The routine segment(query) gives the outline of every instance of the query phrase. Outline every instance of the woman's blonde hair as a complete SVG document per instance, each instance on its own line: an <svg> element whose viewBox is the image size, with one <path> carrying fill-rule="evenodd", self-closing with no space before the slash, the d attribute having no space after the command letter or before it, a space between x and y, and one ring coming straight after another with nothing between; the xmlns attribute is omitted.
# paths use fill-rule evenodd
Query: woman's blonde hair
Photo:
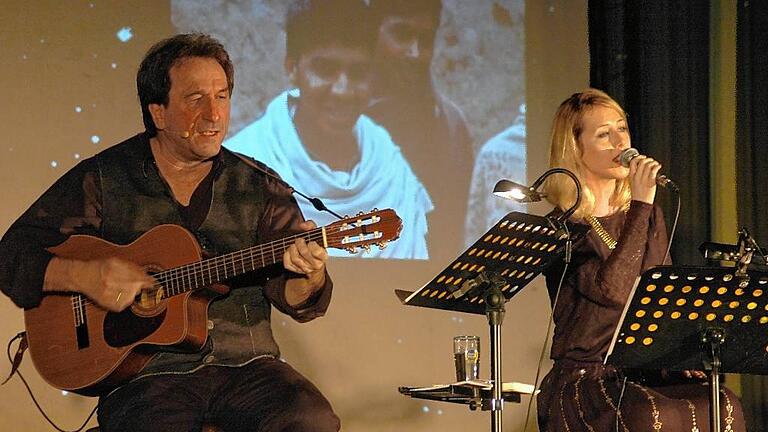
<svg viewBox="0 0 768 432"><path fill-rule="evenodd" d="M626 119L626 114L619 104L604 92L593 88L589 88L581 92L573 94L560 105L555 115L552 126L550 150L550 168L560 167L570 170L578 177L581 183L581 203L574 213L574 217L579 219L592 214L595 206L595 195L589 188L585 181L585 169L582 159L583 150L579 142L579 138L583 128L582 122L584 115L596 106L600 106L612 109L619 113ZM547 200L562 210L569 209L576 201L576 188L571 179L564 175L552 175L545 181L545 188L547 195ZM617 180L615 189L610 199L610 205L617 207L624 207L631 199L628 177L622 180Z"/></svg>

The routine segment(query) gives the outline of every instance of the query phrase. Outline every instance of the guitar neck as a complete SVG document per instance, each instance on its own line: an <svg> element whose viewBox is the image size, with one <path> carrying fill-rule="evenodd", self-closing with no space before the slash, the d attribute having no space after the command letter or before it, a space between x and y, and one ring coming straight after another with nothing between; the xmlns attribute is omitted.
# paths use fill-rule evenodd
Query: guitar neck
<svg viewBox="0 0 768 432"><path fill-rule="evenodd" d="M315 241L327 248L325 227L320 227L312 230L234 252L162 271L153 275L159 284L164 290L162 294L163 298L167 298L193 290L209 286L243 274L282 262L284 253L297 239L302 238L306 241Z"/></svg>

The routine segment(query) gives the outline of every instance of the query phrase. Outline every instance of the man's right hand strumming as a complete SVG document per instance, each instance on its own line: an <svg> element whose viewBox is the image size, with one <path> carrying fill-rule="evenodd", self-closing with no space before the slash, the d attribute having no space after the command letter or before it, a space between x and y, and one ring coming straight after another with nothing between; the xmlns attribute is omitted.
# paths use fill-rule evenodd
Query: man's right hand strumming
<svg viewBox="0 0 768 432"><path fill-rule="evenodd" d="M54 257L48 265L45 276L44 291L56 291L79 292L87 296L101 307L114 312L122 311L132 304L135 298L142 290L151 288L155 284L155 280L145 272L143 268L131 262L115 258L108 258L100 260L82 261Z"/></svg>

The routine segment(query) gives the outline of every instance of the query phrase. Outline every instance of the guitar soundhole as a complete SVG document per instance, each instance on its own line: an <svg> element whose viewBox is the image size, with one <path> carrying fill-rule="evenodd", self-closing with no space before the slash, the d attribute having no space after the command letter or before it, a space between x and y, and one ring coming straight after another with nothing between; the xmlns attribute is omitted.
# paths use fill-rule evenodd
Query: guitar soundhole
<svg viewBox="0 0 768 432"><path fill-rule="evenodd" d="M124 347L146 338L156 331L162 324L165 318L166 314L165 310L151 317L141 317L134 314L130 308L118 313L107 313L104 320L104 337L105 341L109 346L116 347Z"/></svg>
<svg viewBox="0 0 768 432"><path fill-rule="evenodd" d="M131 307L133 313L141 317L151 317L165 310L166 304L167 293L164 285L158 284L152 289L142 291L140 295L135 300ZM145 265L145 270L152 276L162 271L161 266L154 264Z"/></svg>
<svg viewBox="0 0 768 432"><path fill-rule="evenodd" d="M150 290L144 290L135 300L131 307L132 312L141 317L151 317L165 310L166 306L165 294L164 287Z"/></svg>

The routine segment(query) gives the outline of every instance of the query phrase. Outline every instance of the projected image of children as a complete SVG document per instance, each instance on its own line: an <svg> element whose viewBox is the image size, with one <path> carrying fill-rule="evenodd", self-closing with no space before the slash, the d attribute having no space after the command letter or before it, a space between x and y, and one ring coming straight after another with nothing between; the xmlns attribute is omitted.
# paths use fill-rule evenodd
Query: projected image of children
<svg viewBox="0 0 768 432"><path fill-rule="evenodd" d="M385 249L361 252L361 256L412 259L427 259L427 215L432 209L432 203L428 193L385 129L363 114L370 102L371 86L371 61L377 33L370 15L370 10L362 0L303 1L295 1L289 8L285 24L286 42L285 69L293 88L282 93L269 103L264 114L225 143L228 148L255 158L273 168L292 186L307 195L321 199L327 207L338 213L353 215L359 211L374 208L394 208L404 221L400 238ZM299 204L305 217L322 225L336 220L331 214L318 211L307 200L299 199ZM334 251L339 257L347 254L343 251Z"/></svg>
<svg viewBox="0 0 768 432"><path fill-rule="evenodd" d="M375 209L392 208L402 217L404 232L384 250L350 255L343 251L332 251L336 257L396 258L416 261L412 264L431 271L451 261L507 212L521 209L490 194L493 184L501 178L525 179L525 127L514 127L515 142L493 139L518 119L518 108L525 104L525 2L521 0L306 0L252 0L227 3L227 8L211 8L206 0L171 0L171 20L179 33L202 29L221 38L228 48L238 72L238 84L234 90L229 138L223 145L269 165L299 192L321 199L329 209L346 216ZM296 196L304 215L322 225L335 221L331 214L317 211L306 199Z"/></svg>
<svg viewBox="0 0 768 432"><path fill-rule="evenodd" d="M461 232L465 223L462 217L466 210L469 186L473 163L472 141L464 115L460 108L434 86L432 70L436 36L441 23L443 0L370 0L370 5L380 27L374 63L373 99L367 113L378 123L386 128L430 193L435 207L429 218L429 244L433 245L439 235L443 240L447 233ZM442 240L442 248L451 258L463 245L457 235L451 242Z"/></svg>

